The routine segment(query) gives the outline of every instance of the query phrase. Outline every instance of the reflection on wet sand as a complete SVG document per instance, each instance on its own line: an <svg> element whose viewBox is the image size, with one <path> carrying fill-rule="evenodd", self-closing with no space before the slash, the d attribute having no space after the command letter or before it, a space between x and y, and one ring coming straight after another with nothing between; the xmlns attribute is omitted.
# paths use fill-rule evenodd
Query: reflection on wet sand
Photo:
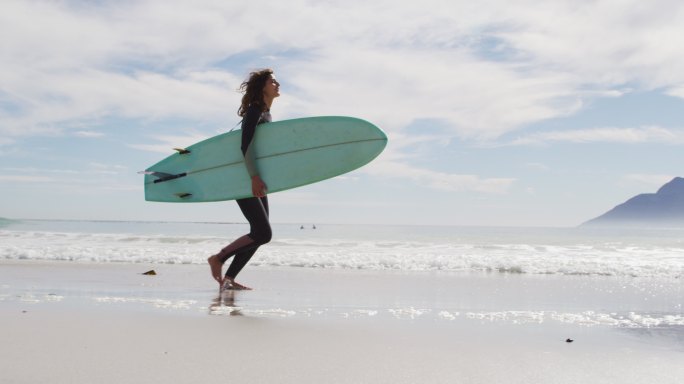
<svg viewBox="0 0 684 384"><path fill-rule="evenodd" d="M209 314L214 315L244 316L241 312L242 308L236 305L236 291L232 290L222 290L217 297L215 297L209 307Z"/></svg>

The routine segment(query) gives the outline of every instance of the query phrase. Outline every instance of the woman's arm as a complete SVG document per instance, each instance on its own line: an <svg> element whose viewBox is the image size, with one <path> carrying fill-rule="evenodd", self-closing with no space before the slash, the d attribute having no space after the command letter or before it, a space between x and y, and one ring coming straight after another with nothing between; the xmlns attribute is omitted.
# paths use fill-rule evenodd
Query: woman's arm
<svg viewBox="0 0 684 384"><path fill-rule="evenodd" d="M254 107L249 107L242 121L242 136L241 149L245 160L245 164L248 172L251 178L259 175L256 165L256 157L254 150L253 141L257 125L258 125L261 114L260 108Z"/></svg>
<svg viewBox="0 0 684 384"><path fill-rule="evenodd" d="M242 139L241 148L245 161L245 165L252 181L252 192L255 197L264 197L266 193L266 186L260 177L256 163L256 155L254 151L254 137L261 115L261 110L256 107L249 107L243 119L242 126Z"/></svg>

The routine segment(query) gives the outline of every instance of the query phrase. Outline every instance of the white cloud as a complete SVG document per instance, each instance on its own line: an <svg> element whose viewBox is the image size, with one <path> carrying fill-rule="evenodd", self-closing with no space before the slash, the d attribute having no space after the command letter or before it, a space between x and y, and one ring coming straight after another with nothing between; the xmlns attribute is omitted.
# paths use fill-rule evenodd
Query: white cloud
<svg viewBox="0 0 684 384"><path fill-rule="evenodd" d="M256 63L276 66L291 89L283 88L290 97L288 115L342 113L367 116L394 130L417 118L439 118L451 123L453 134L491 138L516 129L528 123L570 114L582 107L584 99L609 92L628 83L668 89L684 83L684 54L677 43L684 35L684 6L677 1L625 2L559 0L551 2L487 0L482 2L427 0L417 3L328 1L320 4L302 0L283 3L256 1L245 3L213 1L194 2L149 0L136 2L71 3L6 1L1 5L0 34L14 38L3 40L0 79L5 91L21 104L24 113L0 113L0 123L13 135L39 133L57 123L109 115L142 118L226 119L233 116L238 97L234 91L243 75ZM214 66L230 56L253 53L239 69L221 70Z"/></svg>
<svg viewBox="0 0 684 384"><path fill-rule="evenodd" d="M32 113L17 114L0 119L3 124L3 133L17 136L35 133L47 134L57 132L57 124L78 122L82 120L99 120L104 117L111 116L122 118L152 119L187 118L198 120L213 119L235 119L233 108L227 108L226 100L234 99L235 106L239 103L239 96L235 91L219 85L213 85L200 81L190 81L184 77L178 78L156 73L142 72L131 75L84 69L70 74L60 75L41 73L30 76L31 80L6 80L5 84L20 90L21 98ZM72 124L80 129L83 124ZM190 75L197 78L197 72Z"/></svg>
<svg viewBox="0 0 684 384"><path fill-rule="evenodd" d="M639 184L655 189L659 188L665 184L670 181L675 177L674 175L652 174L628 174L623 176L623 180L630 183L635 183Z"/></svg>
<svg viewBox="0 0 684 384"><path fill-rule="evenodd" d="M74 131L74 136L80 137L83 138L99 138L105 136L104 133L100 132L90 131L76 131L75 133Z"/></svg>
<svg viewBox="0 0 684 384"><path fill-rule="evenodd" d="M10 138L4 137L0 137L0 147L4 146L8 146L14 143L15 141L15 140Z"/></svg>
<svg viewBox="0 0 684 384"><path fill-rule="evenodd" d="M592 129L540 132L518 138L505 145L533 145L546 144L554 142L589 143L595 143L599 142L608 143L623 143L630 144L654 142L669 144L684 143L684 132L676 130L658 127L623 128L609 127Z"/></svg>
<svg viewBox="0 0 684 384"><path fill-rule="evenodd" d="M0 170L7 172L18 173L23 175L30 174L63 175L75 175L79 173L78 171L67 169L56 169L28 167L5 167Z"/></svg>
<svg viewBox="0 0 684 384"><path fill-rule="evenodd" d="M128 167L122 165L114 164L106 164L90 162L87 167L86 173L89 173L101 175L117 175L125 173L128 171Z"/></svg>
<svg viewBox="0 0 684 384"><path fill-rule="evenodd" d="M525 164L525 167L531 170L540 171L544 172L550 170L549 166L542 163L531 162Z"/></svg>
<svg viewBox="0 0 684 384"><path fill-rule="evenodd" d="M415 185L439 191L456 192L479 192L489 194L497 194L506 193L516 180L512 178L485 178L470 174L459 174L437 171L419 167L411 163L425 155L425 151L447 144L444 140L444 136L435 134L414 134L408 135L400 131L390 136L388 145L382 155L369 166L362 168L362 172L378 177L408 180Z"/></svg>
<svg viewBox="0 0 684 384"><path fill-rule="evenodd" d="M684 99L684 85L676 85L678 86L673 86L668 90L667 94L671 96L682 98Z"/></svg>
<svg viewBox="0 0 684 384"><path fill-rule="evenodd" d="M0 171L16 174L14 175L6 175L6 177L17 177L17 180L22 180L22 177L26 176L28 181L32 178L39 180L47 179L52 180L56 178L77 178L83 175L103 175L107 176L126 173L129 168L125 166L116 164L105 164L92 162L84 165L83 169L78 170L74 169L37 168L33 167L5 167L0 169Z"/></svg>
<svg viewBox="0 0 684 384"><path fill-rule="evenodd" d="M464 51L414 50L391 50L385 51L355 47L344 47L346 54L341 57L329 51L315 62L291 62L285 68L287 75L302 91L289 105L304 114L346 114L357 115L371 119L391 130L407 125L417 119L441 119L451 128L451 135L483 137L493 137L530 122L570 114L582 104L571 94L572 82L563 75L550 73L531 76L517 73L511 65L478 61Z"/></svg>
<svg viewBox="0 0 684 384"><path fill-rule="evenodd" d="M0 181L6 182L19 183L50 183L55 181L55 179L48 177L43 176L21 175L0 175Z"/></svg>
<svg viewBox="0 0 684 384"><path fill-rule="evenodd" d="M647 2L635 1L558 1L548 2L541 6L533 0L511 2L501 11L511 22L493 34L503 39L514 49L526 54L533 65L547 68L552 67L575 74L584 84L621 84L635 82L647 88L667 87L681 82L683 74L676 68L681 67L684 55L680 47L684 34L684 5L676 0L659 0Z"/></svg>
<svg viewBox="0 0 684 384"><path fill-rule="evenodd" d="M284 2L257 0L248 2L157 0L126 2L69 2L4 0L0 6L0 35L13 37L0 40L0 145L13 144L16 137L55 134L67 129L78 135L92 137L98 134L83 126L112 117L142 120L182 119L226 125L234 121L239 98L235 90L246 73L254 67L274 66L283 85L283 96L273 108L276 119L306 115L345 114L367 118L389 132L395 149L387 149L382 173L442 190L502 193L514 182L512 178L487 178L421 169L408 163L415 138L402 132L413 120L438 119L446 127L439 140L463 137L492 140L536 122L572 115L586 105L588 98L619 97L627 86L640 90L660 89L684 99L684 49L684 4L676 0L630 1L558 0L542 3L531 0L425 0L418 2L332 0L323 2L296 0ZM551 142L682 142L679 131L657 127L632 128L604 128L523 135L515 145ZM188 146L207 135L176 133L183 128L177 128L142 145L140 136L129 138L133 148L169 154L172 147ZM424 136L417 139L434 145L438 139Z"/></svg>
<svg viewBox="0 0 684 384"><path fill-rule="evenodd" d="M480 192L490 194L497 194L506 193L515 181L515 179L509 178L482 178L476 175L458 174L453 174L415 167L411 165L394 161L388 161L381 159L371 167L365 168L365 172L372 175L390 178L398 178L411 180L417 185L432 189L449 192Z"/></svg>
<svg viewBox="0 0 684 384"><path fill-rule="evenodd" d="M140 150L165 154L170 155L172 154L174 148L185 148L191 145L208 138L208 135L195 132L190 132L185 135L167 135L157 136L153 138L150 138L150 143L144 144L128 144L129 147Z"/></svg>
<svg viewBox="0 0 684 384"><path fill-rule="evenodd" d="M142 184L133 185L130 181L130 174L126 166L115 164L103 164L93 162L84 164L83 169L67 169L24 167L5 167L0 169L0 182L8 182L14 185L25 184L49 184L49 190L72 191L77 194L87 191L119 191L142 190Z"/></svg>

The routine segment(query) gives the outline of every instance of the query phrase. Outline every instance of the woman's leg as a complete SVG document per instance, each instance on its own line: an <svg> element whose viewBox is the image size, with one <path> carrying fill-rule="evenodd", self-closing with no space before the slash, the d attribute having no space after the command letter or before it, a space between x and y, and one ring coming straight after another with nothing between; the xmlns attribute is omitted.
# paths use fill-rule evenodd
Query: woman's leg
<svg viewBox="0 0 684 384"><path fill-rule="evenodd" d="M222 283L221 272L222 266L228 258L236 255L225 276L232 281L246 264L259 246L269 242L271 238L271 229L268 217L268 202L266 197L260 198L253 197L244 199L236 200L243 214L250 224L250 233L241 237L222 249L219 253L208 258L208 263L210 264L212 276L220 283Z"/></svg>
<svg viewBox="0 0 684 384"><path fill-rule="evenodd" d="M225 261L231 256L241 249L248 248L254 244L253 240L248 235L244 235L225 247L217 254L212 256L207 259L211 269L212 276L219 284L223 284L222 271L222 267Z"/></svg>
<svg viewBox="0 0 684 384"><path fill-rule="evenodd" d="M254 242L254 247L250 248L244 247L237 252L226 273L226 278L234 279L249 261L261 245L268 243L271 239L272 233L269 221L269 209L267 197L240 200L237 201L243 213L250 223L250 234L248 235Z"/></svg>

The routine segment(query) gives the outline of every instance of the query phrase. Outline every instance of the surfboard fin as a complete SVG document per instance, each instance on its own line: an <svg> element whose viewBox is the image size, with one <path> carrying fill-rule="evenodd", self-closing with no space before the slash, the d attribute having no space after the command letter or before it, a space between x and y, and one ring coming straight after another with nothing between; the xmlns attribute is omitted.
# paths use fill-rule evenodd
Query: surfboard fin
<svg viewBox="0 0 684 384"><path fill-rule="evenodd" d="M191 151L184 148L172 148L180 154L182 155L186 154L190 154L191 152Z"/></svg>
<svg viewBox="0 0 684 384"><path fill-rule="evenodd" d="M139 174L151 175L159 178L163 178L175 176L172 174L162 172L152 171L140 171Z"/></svg>
<svg viewBox="0 0 684 384"><path fill-rule="evenodd" d="M152 182L157 183L158 183L167 181L187 176L187 173L173 174L161 172L153 171L140 171L139 174L142 174L151 175L158 178Z"/></svg>
<svg viewBox="0 0 684 384"><path fill-rule="evenodd" d="M193 195L190 193L176 193L175 196L180 197L178 198L185 199L190 197Z"/></svg>
<svg viewBox="0 0 684 384"><path fill-rule="evenodd" d="M158 174L153 175L159 177L158 179L154 180L154 183L158 183L172 180L186 176L188 174L184 173L174 175L172 174L171 174L162 173Z"/></svg>

